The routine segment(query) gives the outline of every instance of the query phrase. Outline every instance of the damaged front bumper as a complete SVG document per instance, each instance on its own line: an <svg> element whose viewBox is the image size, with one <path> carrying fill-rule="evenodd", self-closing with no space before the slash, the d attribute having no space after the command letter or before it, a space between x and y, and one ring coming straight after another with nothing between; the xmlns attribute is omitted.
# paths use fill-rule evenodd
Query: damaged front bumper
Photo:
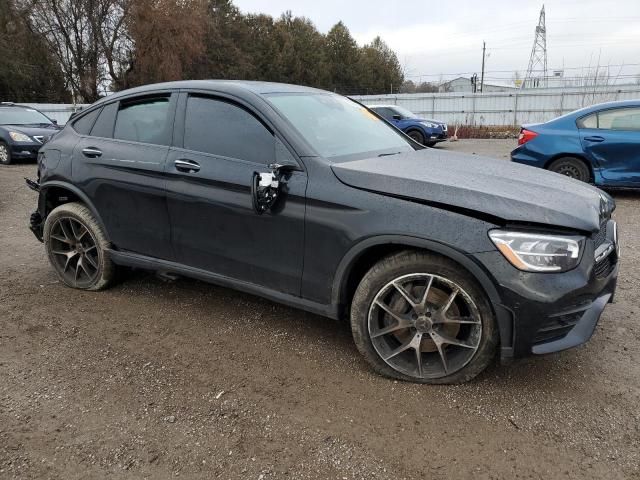
<svg viewBox="0 0 640 480"><path fill-rule="evenodd" d="M43 232L44 220L40 212L37 210L31 214L30 218L29 227L39 241L43 243ZM40 191L40 187L39 182L25 178L25 181L28 187L32 190L39 193Z"/></svg>

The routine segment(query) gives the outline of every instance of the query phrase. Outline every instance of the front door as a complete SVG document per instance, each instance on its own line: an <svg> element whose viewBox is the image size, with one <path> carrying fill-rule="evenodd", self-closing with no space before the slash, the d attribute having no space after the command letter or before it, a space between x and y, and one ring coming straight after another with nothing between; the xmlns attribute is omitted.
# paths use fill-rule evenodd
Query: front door
<svg viewBox="0 0 640 480"><path fill-rule="evenodd" d="M585 152L593 162L601 168L602 175L610 185L627 186L640 186L640 108L617 108L599 112L579 121L582 146Z"/></svg>
<svg viewBox="0 0 640 480"><path fill-rule="evenodd" d="M247 107L229 99L197 94L182 93L179 105L176 126L179 147L170 148L166 169L169 214L172 227L172 241L178 261L189 266L293 295L299 295L303 262L306 173L302 171L292 172L286 182L285 193L273 209L261 215L254 211L250 187L254 172L269 172L267 165L277 161L276 151L283 152L284 146L269 128Z"/></svg>

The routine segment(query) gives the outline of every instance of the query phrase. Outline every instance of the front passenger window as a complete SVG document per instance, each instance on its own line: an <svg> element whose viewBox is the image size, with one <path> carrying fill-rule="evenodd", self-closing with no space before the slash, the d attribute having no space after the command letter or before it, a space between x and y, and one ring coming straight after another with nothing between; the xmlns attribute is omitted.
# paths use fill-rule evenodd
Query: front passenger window
<svg viewBox="0 0 640 480"><path fill-rule="evenodd" d="M117 139L146 143L162 145L169 145L169 96L165 97L157 97L131 101L122 101L118 110L113 137Z"/></svg>
<svg viewBox="0 0 640 480"><path fill-rule="evenodd" d="M184 138L184 148L200 152L243 160L255 163L269 164L275 161L275 137L255 116L246 110L232 103L211 98L191 95L188 99L186 112Z"/></svg>

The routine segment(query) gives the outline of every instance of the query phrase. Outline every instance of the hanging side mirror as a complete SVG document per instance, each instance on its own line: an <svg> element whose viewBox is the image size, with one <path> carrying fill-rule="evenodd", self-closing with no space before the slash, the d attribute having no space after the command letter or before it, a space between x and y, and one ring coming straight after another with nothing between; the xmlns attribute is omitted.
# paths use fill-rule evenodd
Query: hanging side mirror
<svg viewBox="0 0 640 480"><path fill-rule="evenodd" d="M297 169L297 165L281 164L275 163L268 166L271 170L270 172L254 172L251 184L251 192L254 210L259 214L263 214L272 208L276 203L281 193L281 188L283 181L283 176L289 171Z"/></svg>

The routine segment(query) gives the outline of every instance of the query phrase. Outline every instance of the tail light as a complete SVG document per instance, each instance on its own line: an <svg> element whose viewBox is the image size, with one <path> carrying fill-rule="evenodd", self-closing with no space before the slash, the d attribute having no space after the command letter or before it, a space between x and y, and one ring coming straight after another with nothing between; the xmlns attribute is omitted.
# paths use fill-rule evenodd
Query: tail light
<svg viewBox="0 0 640 480"><path fill-rule="evenodd" d="M533 139L539 135L536 132L522 128L518 138L518 145L522 145Z"/></svg>

